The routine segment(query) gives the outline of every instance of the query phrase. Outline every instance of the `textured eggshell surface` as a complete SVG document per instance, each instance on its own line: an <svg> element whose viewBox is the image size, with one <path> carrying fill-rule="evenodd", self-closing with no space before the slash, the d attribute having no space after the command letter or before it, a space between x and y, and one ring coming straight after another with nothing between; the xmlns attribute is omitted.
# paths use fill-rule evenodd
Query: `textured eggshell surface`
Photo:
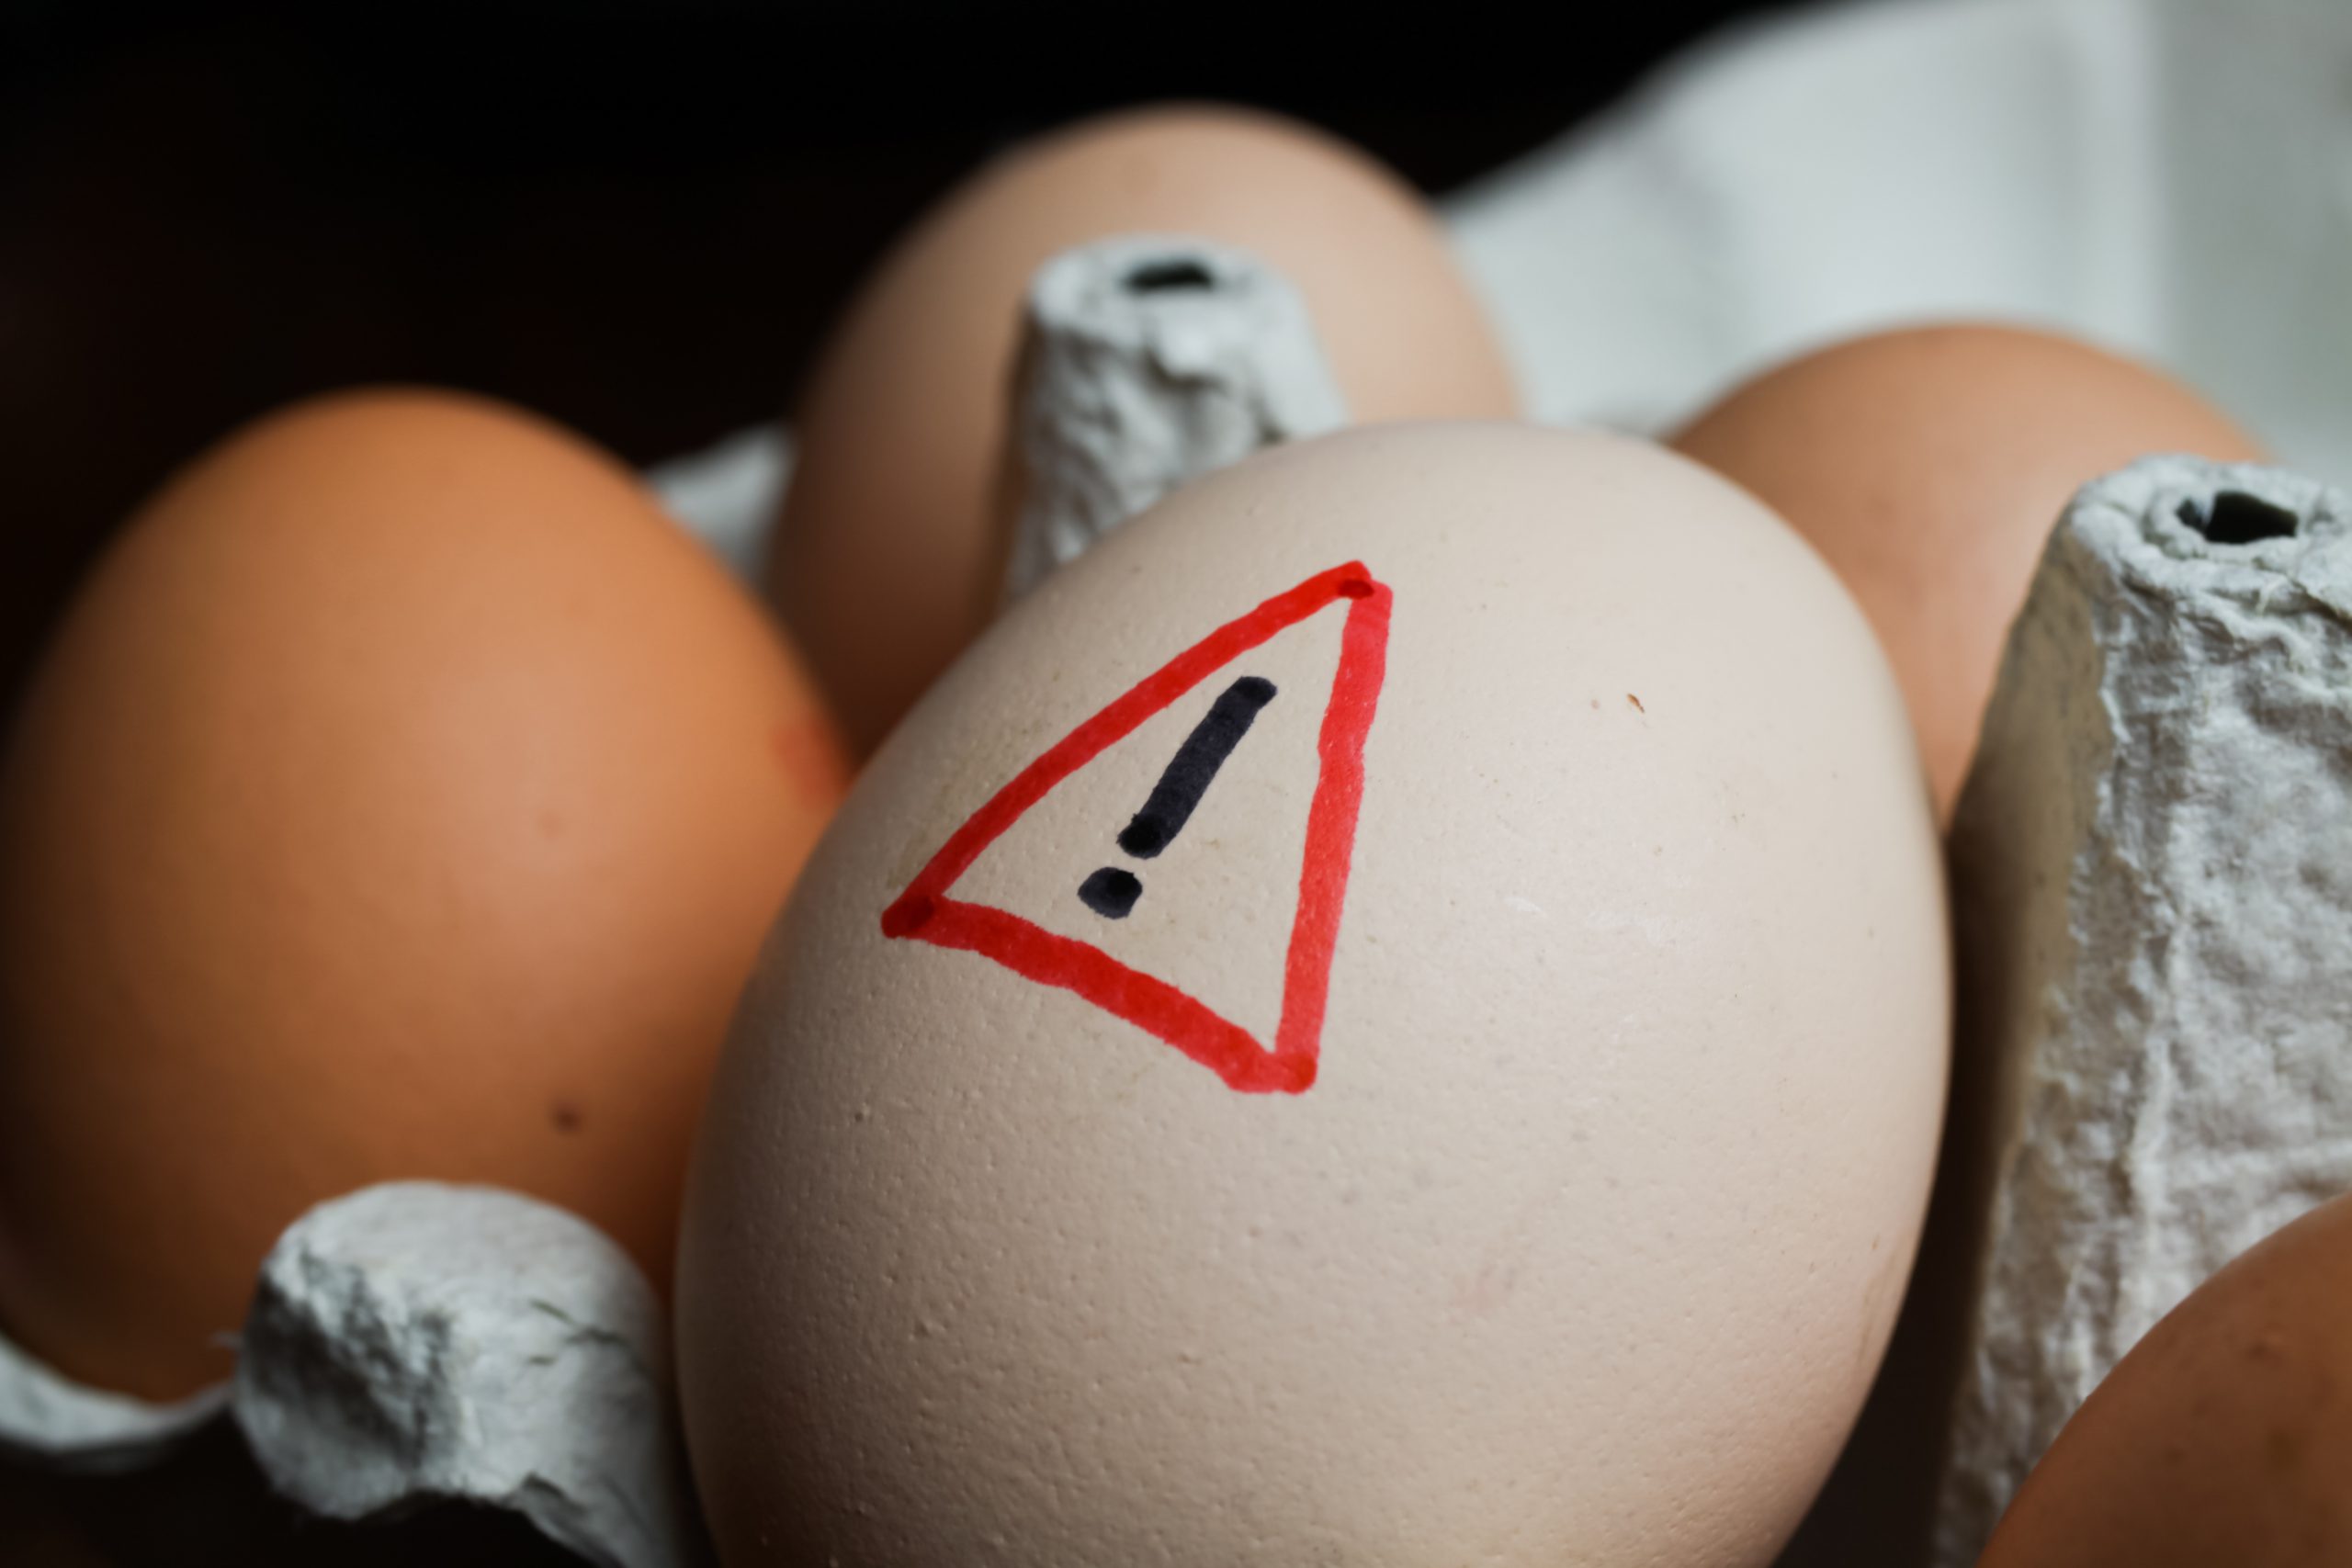
<svg viewBox="0 0 2352 1568"><path fill-rule="evenodd" d="M1510 415L1517 406L1510 366L1433 217L1408 186L1356 150L1305 126L1255 111L1206 107L1138 109L1082 123L1005 153L962 184L893 247L854 300L815 369L797 412L798 459L773 547L771 577L776 599L860 753L867 752L992 615L1002 590L1004 547L994 522L1023 296L1037 267L1072 246L1127 232L1183 233L1238 246L1275 267L1301 290L1352 418Z"/></svg>
<svg viewBox="0 0 2352 1568"><path fill-rule="evenodd" d="M1990 325L1959 324L1892 331L1851 340L1795 359L1736 389L1673 437L1673 446L1750 490L1818 547L1860 603L1887 650L1908 699L1942 817L1958 798L2007 637L2057 516L2077 488L2148 453L2179 452L2223 461L2259 459L2259 446L2225 416L2161 373L2060 335Z"/></svg>
<svg viewBox="0 0 2352 1568"><path fill-rule="evenodd" d="M2317 1568L2352 1561L2352 1511L2346 1483L2352 1471L2352 1199L2339 1198L2287 1226L2222 1269L2150 1331L2082 1405L2022 1487L1981 1561L1984 1568Z"/></svg>
<svg viewBox="0 0 2352 1568"><path fill-rule="evenodd" d="M391 391L330 398L266 420L208 454L136 516L70 610L16 725L0 799L0 1327L80 1381L161 1398L224 1375L259 1263L282 1229L315 1202L385 1179L434 1178L509 1186L581 1213L666 1281L691 1131L737 995L794 874L846 784L840 748L796 660L752 601L609 459L539 421L470 398Z"/></svg>
<svg viewBox="0 0 2352 1568"><path fill-rule="evenodd" d="M1043 583L955 666L865 773L777 927L728 1046L698 1147L680 1258L679 1348L693 1465L730 1564L1764 1563L1807 1506L1870 1382L1906 1274L1933 1158L1948 1054L1946 940L1933 825L1898 693L1860 614L1809 550L1732 486L1645 443L1499 424L1361 428L1272 450L1187 487ZM1175 991L1266 1043L1298 1046L1299 930L1335 931L1310 1073L1227 1074L1174 1043ZM1251 677L1274 687L1162 852L1143 859L1116 841L1227 695ZM920 918L908 892L1038 760L1080 763L1007 820ZM1142 885L1124 919L1097 914L1078 889L1106 868ZM1178 660L1238 621L1264 639L1206 670ZM1096 715L1184 688L1106 745ZM1100 986L1065 944L1086 944L1136 980Z"/></svg>

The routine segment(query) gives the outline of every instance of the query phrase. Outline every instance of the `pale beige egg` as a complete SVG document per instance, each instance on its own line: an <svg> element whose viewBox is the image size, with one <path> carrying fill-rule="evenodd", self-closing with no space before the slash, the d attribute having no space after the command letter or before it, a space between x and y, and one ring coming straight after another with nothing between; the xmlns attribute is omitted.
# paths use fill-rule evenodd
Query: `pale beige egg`
<svg viewBox="0 0 2352 1568"><path fill-rule="evenodd" d="M1366 427L1271 451L1181 491L1037 589L961 660L876 758L820 849L769 946L726 1052L697 1153L680 1260L678 1341L694 1468L729 1564L1175 1564L1764 1565L1839 1451L1894 1319L1928 1193L1947 1066L1950 992L1937 836L1897 688L1862 616L1818 558L1765 509L1698 466L1627 439L1468 423Z"/></svg>

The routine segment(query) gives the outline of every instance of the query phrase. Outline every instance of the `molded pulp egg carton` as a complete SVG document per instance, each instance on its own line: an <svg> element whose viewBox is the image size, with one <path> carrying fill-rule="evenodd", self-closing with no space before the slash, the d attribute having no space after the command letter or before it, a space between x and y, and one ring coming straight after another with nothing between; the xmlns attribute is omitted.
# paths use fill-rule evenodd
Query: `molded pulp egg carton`
<svg viewBox="0 0 2352 1568"><path fill-rule="evenodd" d="M2352 6L2315 0L1937 0L1931 4L1831 9L1723 36L1693 51L1611 112L1443 203L1460 254L1507 336L1534 418L1656 432L1767 364L1827 340L1908 320L1987 315L2060 328L2164 366L2260 431L2288 468L2326 481L2352 479L2352 320L2340 284L2352 226ZM650 1290L627 1258L585 1224L511 1194L402 1183L325 1204L290 1229L266 1270L234 1383L168 1409L74 1386L0 1340L0 1459L21 1470L137 1472L233 1420L269 1485L318 1515L358 1518L450 1497L515 1514L583 1560L619 1568L664 1568L705 1560L666 1388L666 1336ZM789 437L774 428L746 432L650 476L673 513L747 572L790 473ZM2337 504L2300 479L2169 471L2109 480L2104 504L2161 490L2211 506L2221 484L2276 494L2307 519Z"/></svg>

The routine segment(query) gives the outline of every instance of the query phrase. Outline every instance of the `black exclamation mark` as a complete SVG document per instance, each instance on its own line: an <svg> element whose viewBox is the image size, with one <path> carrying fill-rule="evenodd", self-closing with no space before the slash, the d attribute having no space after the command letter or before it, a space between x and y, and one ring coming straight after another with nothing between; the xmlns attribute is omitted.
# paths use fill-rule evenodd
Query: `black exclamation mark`
<svg viewBox="0 0 2352 1568"><path fill-rule="evenodd" d="M1228 687L1182 743L1141 808L1116 838L1126 853L1142 860L1156 857L1179 835L1218 772L1249 730L1258 713L1277 694L1275 685L1261 677L1244 676ZM1139 878L1121 867L1104 866L1089 874L1079 889L1079 897L1094 913L1114 920L1127 917L1143 890Z"/></svg>

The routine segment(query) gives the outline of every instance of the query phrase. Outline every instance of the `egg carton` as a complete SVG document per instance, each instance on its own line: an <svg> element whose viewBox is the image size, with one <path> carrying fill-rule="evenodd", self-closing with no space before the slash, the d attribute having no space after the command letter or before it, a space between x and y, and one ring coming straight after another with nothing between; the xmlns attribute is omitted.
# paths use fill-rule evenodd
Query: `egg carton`
<svg viewBox="0 0 2352 1568"><path fill-rule="evenodd" d="M2352 967L2352 799L2342 761L2352 749L2352 495L2281 469L2156 456L2084 488L2058 523L2016 626L1950 840L1957 940L1972 982L1958 1042L1947 1159L1953 1212L1943 1243L1973 1263L1972 1312L1947 1350L1952 1377L1950 1430L1935 1517L1938 1568L1973 1564L2024 1478L2091 1392L2155 1323L2233 1258L2352 1185L2352 1085L2342 1071Z"/></svg>
<svg viewBox="0 0 2352 1568"><path fill-rule="evenodd" d="M1827 11L1705 44L1608 116L1449 200L1444 209L1459 254L1501 327L1534 418L1656 431L1764 364L1833 338L1922 317L1992 316L2041 322L2167 366L2247 416L2294 469L2334 478L2352 473L2352 336L2328 262L2352 230L2352 189L2334 176L2349 124L2335 72L2352 43L2352 13L2321 0L2256 0L2223 10L2189 0L1941 0L1931 5ZM0 1447L18 1462L120 1472L154 1462L222 1421L235 1424L272 1486L320 1515L356 1518L454 1497L515 1513L587 1561L631 1568L705 1558L669 1406L667 1339L650 1287L610 1242L577 1218L507 1193L409 1183L353 1193L298 1221L266 1263L232 1384L164 1407L80 1387L0 1340ZM791 470L789 433L771 426L656 469L649 477L673 513L749 577ZM2304 524L2342 510L2308 480L2193 473L2165 479L2180 496L2269 495ZM2041 1270L2012 1279L2008 1314L2047 1358L2084 1331ZM1996 1489L2047 1440L2039 1414L1965 1466ZM2171 1291L2185 1264L2160 1277L2115 1268L2100 1334ZM2146 514L2145 479L2123 476L2099 494Z"/></svg>
<svg viewBox="0 0 2352 1568"><path fill-rule="evenodd" d="M0 1339L0 1447L52 1467L119 1472L160 1461L220 1420L232 1421L270 1486L322 1518L363 1519L447 1500L512 1512L599 1568L683 1568L708 1561L676 1437L663 1317L652 1289L625 1252L593 1226L560 1209L493 1189L417 1182L378 1185L316 1207L283 1234L262 1267L230 1384L172 1405L155 1405L78 1386Z"/></svg>

